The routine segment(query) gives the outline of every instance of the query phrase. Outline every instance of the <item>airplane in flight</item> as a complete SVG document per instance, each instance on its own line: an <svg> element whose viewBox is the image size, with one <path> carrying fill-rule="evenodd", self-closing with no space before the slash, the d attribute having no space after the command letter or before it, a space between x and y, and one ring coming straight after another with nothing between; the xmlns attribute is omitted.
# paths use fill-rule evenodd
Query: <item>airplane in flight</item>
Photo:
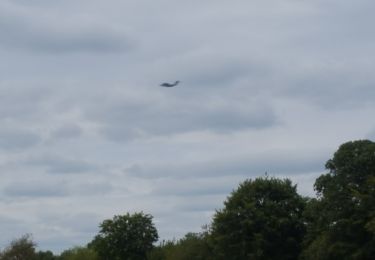
<svg viewBox="0 0 375 260"><path fill-rule="evenodd" d="M172 84L170 83L163 83L159 86L166 87L173 87L179 84L181 82L179 81L174 81L176 82Z"/></svg>

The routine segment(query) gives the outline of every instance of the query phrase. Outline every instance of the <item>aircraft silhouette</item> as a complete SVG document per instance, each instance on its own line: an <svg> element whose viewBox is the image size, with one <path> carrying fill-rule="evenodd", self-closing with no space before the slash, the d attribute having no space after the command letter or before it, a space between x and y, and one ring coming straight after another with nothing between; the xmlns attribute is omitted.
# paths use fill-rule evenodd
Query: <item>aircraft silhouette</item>
<svg viewBox="0 0 375 260"><path fill-rule="evenodd" d="M173 87L179 84L180 81L174 81L176 82L172 84L170 83L163 83L159 86L166 87Z"/></svg>

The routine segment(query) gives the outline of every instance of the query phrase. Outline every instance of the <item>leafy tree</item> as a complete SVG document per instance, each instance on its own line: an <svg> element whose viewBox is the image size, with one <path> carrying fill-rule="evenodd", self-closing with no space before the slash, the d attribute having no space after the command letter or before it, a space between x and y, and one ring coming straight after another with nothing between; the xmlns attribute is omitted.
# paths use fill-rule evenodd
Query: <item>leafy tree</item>
<svg viewBox="0 0 375 260"><path fill-rule="evenodd" d="M20 238L12 241L9 246L4 249L0 254L0 260L37 260L37 256L35 250L35 248L36 244L32 241L31 236L32 235L26 234Z"/></svg>
<svg viewBox="0 0 375 260"><path fill-rule="evenodd" d="M152 222L152 216L142 212L138 213L114 216L114 219L105 220L100 226L100 232L88 246L97 251L101 259L110 260L122 260L126 259L133 260L141 260L146 259L147 252L149 252L153 247L153 243L157 241L158 237L157 231Z"/></svg>
<svg viewBox="0 0 375 260"><path fill-rule="evenodd" d="M57 260L58 258L58 257L54 255L51 251L47 250L49 251L38 251L36 255L37 255L36 259L39 260Z"/></svg>
<svg viewBox="0 0 375 260"><path fill-rule="evenodd" d="M172 241L164 242L160 245L152 250L148 257L149 260L176 260L174 259L183 260L206 260L213 259L211 249L207 239L207 233L187 233L185 237L177 241L178 242Z"/></svg>
<svg viewBox="0 0 375 260"><path fill-rule="evenodd" d="M187 233L184 238L180 239L177 243L175 249L177 250L172 250L172 254L167 254L167 260L179 259L182 260L206 260L211 259L210 257L211 253L211 249L206 236L204 233Z"/></svg>
<svg viewBox="0 0 375 260"><path fill-rule="evenodd" d="M307 259L374 259L375 253L375 143L368 140L360 140L358 141L348 142L340 146L338 150L331 159L327 161L326 167L329 171L328 173L320 176L316 181L314 187L317 192L318 198L310 201L305 212L307 223L307 234L304 241L305 249L302 258Z"/></svg>
<svg viewBox="0 0 375 260"><path fill-rule="evenodd" d="M99 260L99 257L95 251L91 249L84 247L74 247L74 248L66 250L60 254L59 260Z"/></svg>
<svg viewBox="0 0 375 260"><path fill-rule="evenodd" d="M240 184L238 189L232 192L224 203L224 209L217 211L214 217L212 225L212 240L217 259L296 259L300 251L301 242L304 234L304 227L302 219L302 214L306 200L297 194L296 189L288 179L283 180L265 177L252 180L247 180Z"/></svg>

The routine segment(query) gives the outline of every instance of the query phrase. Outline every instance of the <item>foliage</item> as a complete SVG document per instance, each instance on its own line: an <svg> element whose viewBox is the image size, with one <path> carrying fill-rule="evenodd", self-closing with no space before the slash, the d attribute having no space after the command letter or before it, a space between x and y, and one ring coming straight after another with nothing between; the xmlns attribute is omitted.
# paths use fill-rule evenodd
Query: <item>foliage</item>
<svg viewBox="0 0 375 260"><path fill-rule="evenodd" d="M9 246L6 247L0 254L0 260L37 260L37 256L35 250L35 248L36 244L32 241L31 236L32 235L26 234L20 238L12 241Z"/></svg>
<svg viewBox="0 0 375 260"><path fill-rule="evenodd" d="M160 245L152 250L150 254L148 255L148 259L153 260L173 260L177 259L182 260L206 260L213 259L211 249L208 242L207 237L207 233L187 233L185 237L181 239L176 242L172 241L164 242Z"/></svg>
<svg viewBox="0 0 375 260"><path fill-rule="evenodd" d="M127 259L131 260L146 259L147 252L149 252L153 247L153 243L157 241L158 237L157 231L152 222L152 216L141 212L142 213L138 213L114 216L114 219L105 220L100 226L100 231L99 233L90 244L89 247L94 249L102 259L119 260Z"/></svg>
<svg viewBox="0 0 375 260"><path fill-rule="evenodd" d="M343 144L334 155L333 158L327 161L326 166L329 172L319 177L316 181L314 187L317 192L318 198L309 202L305 214L308 225L307 228L307 234L304 241L305 249L302 258L307 259L373 259L375 252L375 143L367 140L361 140Z"/></svg>
<svg viewBox="0 0 375 260"><path fill-rule="evenodd" d="M216 255L216 259L296 259L300 251L300 246L304 233L304 227L302 219L302 214L305 204L305 200L297 194L296 189L288 179L282 180L271 178L258 178L253 181L247 180L241 184L237 190L233 191L224 203L224 209L217 211L214 217L212 225L212 239Z"/></svg>
<svg viewBox="0 0 375 260"><path fill-rule="evenodd" d="M58 257L54 255L51 251L39 251L38 250L36 259L39 260L58 260Z"/></svg>
<svg viewBox="0 0 375 260"><path fill-rule="evenodd" d="M60 254L59 260L99 260L99 257L95 251L91 249L84 247L74 247L74 248L67 250L66 250Z"/></svg>

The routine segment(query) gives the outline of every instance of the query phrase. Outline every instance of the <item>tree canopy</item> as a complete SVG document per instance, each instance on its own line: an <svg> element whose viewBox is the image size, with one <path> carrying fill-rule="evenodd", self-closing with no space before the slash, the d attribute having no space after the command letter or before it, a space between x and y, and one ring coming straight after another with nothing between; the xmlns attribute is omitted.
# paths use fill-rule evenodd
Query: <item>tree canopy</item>
<svg viewBox="0 0 375 260"><path fill-rule="evenodd" d="M368 140L358 140L360 141L348 142L340 146L338 150L331 159L327 161L326 167L329 172L320 176L316 181L314 186L318 196L317 199L311 200L305 213L306 218L308 221L308 232L305 238L305 250L303 256L306 259L373 259L375 252L375 143Z"/></svg>
<svg viewBox="0 0 375 260"><path fill-rule="evenodd" d="M183 260L211 260L215 259L212 252L211 247L208 240L208 232L198 233L192 233L188 233L182 238L176 241L171 241L163 242L151 252L148 256L148 260L176 260L174 259Z"/></svg>
<svg viewBox="0 0 375 260"><path fill-rule="evenodd" d="M128 259L129 260L142 260L146 259L147 252L153 248L153 243L157 241L158 237L157 231L152 222L152 216L141 212L142 213L138 213L113 216L113 219L109 219L102 222L99 233L90 244L89 247L91 247L96 251L97 251L101 259L118 260Z"/></svg>
<svg viewBox="0 0 375 260"><path fill-rule="evenodd" d="M86 247L74 247L74 248L63 251L58 259L59 260L99 260L99 257L95 251Z"/></svg>
<svg viewBox="0 0 375 260"><path fill-rule="evenodd" d="M258 178L254 180L247 180L240 184L238 189L233 192L224 203L225 207L221 210L217 211L212 224L212 237L215 251L217 255L218 259L296 259L300 251L300 246L304 233L304 226L301 218L305 203L305 201L301 196L297 194L296 189L288 179L282 180L274 178Z"/></svg>
<svg viewBox="0 0 375 260"><path fill-rule="evenodd" d="M35 251L35 247L36 245L29 234L26 234L20 238L12 241L9 246L6 247L0 254L0 260L37 260L37 256Z"/></svg>

